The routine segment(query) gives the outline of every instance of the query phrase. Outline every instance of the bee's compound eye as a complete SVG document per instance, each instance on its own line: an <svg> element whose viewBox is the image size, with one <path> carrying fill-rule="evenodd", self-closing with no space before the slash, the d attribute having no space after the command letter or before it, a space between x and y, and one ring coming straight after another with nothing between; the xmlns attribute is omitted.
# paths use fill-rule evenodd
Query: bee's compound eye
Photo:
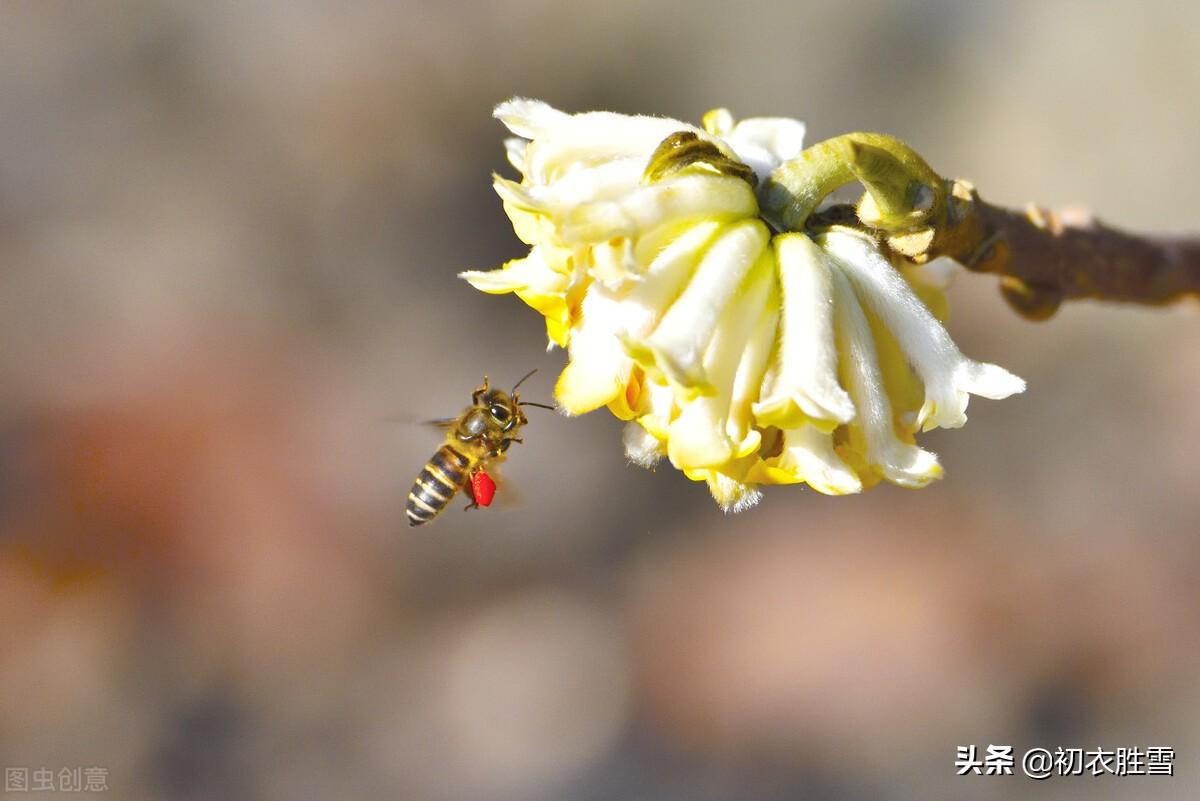
<svg viewBox="0 0 1200 801"><path fill-rule="evenodd" d="M501 405L495 404L490 407L489 412L493 418L502 423L508 420L510 416L508 409Z"/></svg>

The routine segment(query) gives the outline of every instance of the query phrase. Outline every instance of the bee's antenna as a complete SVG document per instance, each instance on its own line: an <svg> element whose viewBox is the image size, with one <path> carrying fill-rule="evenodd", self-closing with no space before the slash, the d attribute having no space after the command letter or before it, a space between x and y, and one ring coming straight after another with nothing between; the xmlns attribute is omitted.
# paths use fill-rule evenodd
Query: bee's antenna
<svg viewBox="0 0 1200 801"><path fill-rule="evenodd" d="M557 410L557 407L540 403L532 402L519 402L519 406L530 406L552 410Z"/></svg>
<svg viewBox="0 0 1200 801"><path fill-rule="evenodd" d="M515 393L516 389L527 379L535 373L537 372L537 368L534 368L517 381L510 392L510 394Z"/></svg>

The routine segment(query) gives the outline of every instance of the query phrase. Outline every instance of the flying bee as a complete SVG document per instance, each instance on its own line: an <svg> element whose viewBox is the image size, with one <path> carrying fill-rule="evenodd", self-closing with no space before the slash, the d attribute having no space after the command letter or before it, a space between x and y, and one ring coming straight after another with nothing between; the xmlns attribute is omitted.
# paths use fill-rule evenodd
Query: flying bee
<svg viewBox="0 0 1200 801"><path fill-rule="evenodd" d="M501 461L512 443L522 443L517 433L528 422L521 407L530 406L551 409L555 407L543 404L520 401L516 389L537 370L523 376L509 392L491 388L487 376L471 397L471 404L457 417L431 423L446 430L446 441L434 454L418 475L407 498L406 513L411 526L421 525L434 519L450 502L459 491L465 489L472 498L466 509L490 505L496 485L486 470L490 464Z"/></svg>

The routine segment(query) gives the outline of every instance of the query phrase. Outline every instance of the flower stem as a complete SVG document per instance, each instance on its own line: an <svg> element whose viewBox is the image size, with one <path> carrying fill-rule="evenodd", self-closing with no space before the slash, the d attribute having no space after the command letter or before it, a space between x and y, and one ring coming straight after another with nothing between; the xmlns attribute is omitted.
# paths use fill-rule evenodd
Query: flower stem
<svg viewBox="0 0 1200 801"><path fill-rule="evenodd" d="M864 223L889 233L906 233L919 227L926 219L939 213L944 199L945 183L913 149L895 137L874 133L849 133L823 141L804 150L796 158L784 163L769 176L759 193L763 215L782 230L801 231L809 217L826 197L841 186L857 180L867 189L858 211Z"/></svg>

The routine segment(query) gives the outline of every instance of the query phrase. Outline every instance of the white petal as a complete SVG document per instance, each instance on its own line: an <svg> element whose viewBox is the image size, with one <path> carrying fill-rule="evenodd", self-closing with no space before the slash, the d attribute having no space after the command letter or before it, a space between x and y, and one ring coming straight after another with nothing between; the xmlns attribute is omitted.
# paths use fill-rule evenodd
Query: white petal
<svg viewBox="0 0 1200 801"><path fill-rule="evenodd" d="M757 216L758 207L752 188L742 179L705 173L688 173L628 192L618 200L592 203L576 207L567 215L561 230L563 240L569 242L595 242L619 236L637 237L655 227L669 222L707 219L730 220Z"/></svg>
<svg viewBox="0 0 1200 801"><path fill-rule="evenodd" d="M1025 382L997 365L975 362L964 357L944 328L917 297L908 284L870 240L859 235L845 232L830 232L817 240L838 262L868 305L893 334L925 385L926 400L917 420L924 431L939 426L949 428L959 427L966 422L965 410L971 393L994 399L1001 399L1024 390Z"/></svg>
<svg viewBox="0 0 1200 801"><path fill-rule="evenodd" d="M894 427L892 409L884 388L876 351L867 319L847 278L837 268L831 271L835 295L835 323L838 346L850 391L858 412L855 425L862 428L867 444L867 460L882 471L887 480L902 486L914 488L924 486L941 475L942 471L935 455L898 438Z"/></svg>
<svg viewBox="0 0 1200 801"><path fill-rule="evenodd" d="M795 429L788 429L783 432L784 446L778 463L781 468L792 470L814 489L825 494L835 495L856 493L862 491L862 484L856 473L836 454L832 434L818 429L810 423Z"/></svg>
<svg viewBox="0 0 1200 801"><path fill-rule="evenodd" d="M572 413L582 413L605 403L628 382L633 363L621 341L627 337L641 339L650 333L689 280L707 247L720 227L720 223L703 223L686 230L658 254L637 280L612 287L603 283L593 284L582 301L581 324L573 332L570 345L571 359L556 390L561 404ZM590 269L598 278L622 268L619 264L630 260L628 240L618 240L616 244L606 243L588 248L594 263ZM612 262L603 271L599 262L606 259Z"/></svg>
<svg viewBox="0 0 1200 801"><path fill-rule="evenodd" d="M543 101L518 97L498 104L493 111L493 116L498 119L515 134L526 139L533 139L547 134L564 124L570 115L554 108Z"/></svg>
<svg viewBox="0 0 1200 801"><path fill-rule="evenodd" d="M628 337L639 339L649 335L671 304L679 295L695 270L708 245L720 228L720 224L714 222L696 225L680 234L652 260L635 281L627 281L616 287L611 287L600 281L605 291L590 290L583 303L583 325L587 326L593 310L608 317L611 323L604 330L610 338L605 347L612 346L625 356L621 339ZM614 262L635 260L628 256L628 240L622 239L615 245L607 243L589 247L589 251L594 261L608 259L615 263L603 268L595 262L590 270L598 280L604 278L603 272L613 272L621 268ZM611 300L612 305L599 305L603 298Z"/></svg>
<svg viewBox="0 0 1200 801"><path fill-rule="evenodd" d="M746 220L727 227L709 247L684 291L666 313L652 335L643 342L627 342L627 347L651 374L660 374L682 389L700 391L707 383L702 364L703 357L713 337L722 313L744 278L766 247L768 236L765 226L757 220Z"/></svg>
<svg viewBox="0 0 1200 801"><path fill-rule="evenodd" d="M777 235L774 240L783 295L783 314L777 367L769 394L754 406L754 412L765 424L795 427L799 421L794 418L796 408L811 420L845 424L855 416L854 404L837 380L837 357L833 327L833 293L831 268L823 254L807 235L797 233Z"/></svg>
<svg viewBox="0 0 1200 801"><path fill-rule="evenodd" d="M736 456L746 455L757 447L762 437L754 427L752 408L758 399L777 336L779 319L779 291L773 277L767 274L767 292L762 302L762 309L756 312L757 321L743 352L734 380L726 432L734 444Z"/></svg>
<svg viewBox="0 0 1200 801"><path fill-rule="evenodd" d="M525 170L525 164L526 152L528 141L518 137L509 137L504 140L506 157L510 164L523 175Z"/></svg>
<svg viewBox="0 0 1200 801"><path fill-rule="evenodd" d="M641 272L637 263L632 242L627 238L617 238L605 242L579 248L579 257L586 266L588 273L606 288L615 291L628 287L641 280Z"/></svg>
<svg viewBox="0 0 1200 801"><path fill-rule="evenodd" d="M728 427L736 377L751 337L764 315L767 299L773 283L771 254L764 252L745 279L736 297L726 305L703 360L703 369L714 389L712 395L701 395L684 404L679 416L670 427L668 454L673 464L682 469L716 467L742 454L736 453L740 447L755 448L758 440L756 434L752 442L734 441L729 434Z"/></svg>
<svg viewBox="0 0 1200 801"><path fill-rule="evenodd" d="M642 308L651 326L643 330L630 331L639 337L647 334L680 295L722 225L717 222L703 222L686 228L683 232L673 231L669 243L662 247L661 241L651 245L646 241L654 236L640 238L635 249L635 261L646 266L638 283L630 288L625 298L625 303Z"/></svg>
<svg viewBox="0 0 1200 801"><path fill-rule="evenodd" d="M648 469L653 468L665 454L665 445L637 422L627 422L623 430L623 443L626 456L633 463Z"/></svg>
<svg viewBox="0 0 1200 801"><path fill-rule="evenodd" d="M673 119L619 114L608 112L592 112L570 115L564 114L536 101L523 101L527 106L504 104L497 108L496 115L517 135L533 140L526 153L525 173L533 182L541 184L552 182L577 169L592 167L614 159L640 156L644 168L646 160L662 140L673 133L683 131L701 132L695 127Z"/></svg>
<svg viewBox="0 0 1200 801"><path fill-rule="evenodd" d="M756 505L762 498L762 492L754 485L746 484L722 473L710 471L707 476L707 480L711 493L724 512L729 513L738 513L746 510Z"/></svg>
<svg viewBox="0 0 1200 801"><path fill-rule="evenodd" d="M760 183L783 162L795 158L802 151L805 132L805 124L789 118L751 118L739 122L725 138L740 160L753 168Z"/></svg>
<svg viewBox="0 0 1200 801"><path fill-rule="evenodd" d="M644 167L635 159L618 159L598 166L574 172L550 184L522 184L497 177L494 181L495 190L506 201L515 204L521 208L546 214L560 220L579 206L600 201L618 201L640 188L640 178Z"/></svg>
<svg viewBox="0 0 1200 801"><path fill-rule="evenodd" d="M905 267L905 277L914 284L927 286L940 291L945 291L949 289L955 278L963 269L957 262L947 256L941 256L924 264L915 264Z"/></svg>

